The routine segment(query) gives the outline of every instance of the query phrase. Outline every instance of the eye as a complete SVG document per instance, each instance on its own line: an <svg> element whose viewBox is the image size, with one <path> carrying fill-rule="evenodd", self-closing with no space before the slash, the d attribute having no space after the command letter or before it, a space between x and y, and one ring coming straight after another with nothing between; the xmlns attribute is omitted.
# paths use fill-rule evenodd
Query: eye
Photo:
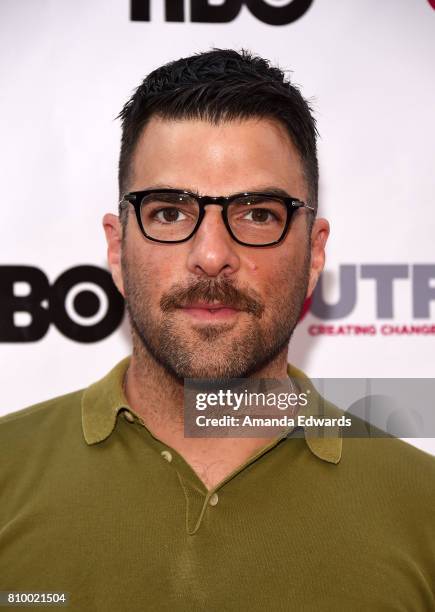
<svg viewBox="0 0 435 612"><path fill-rule="evenodd" d="M186 215L179 209L174 206L170 206L172 207L167 207L156 210L153 211L153 218L162 223L173 223L187 219Z"/></svg>
<svg viewBox="0 0 435 612"><path fill-rule="evenodd" d="M253 208L246 213L243 218L257 223L264 223L270 221L276 221L277 219L276 215L274 215L272 211L265 208Z"/></svg>
<svg viewBox="0 0 435 612"><path fill-rule="evenodd" d="M229 215L231 222L236 223L247 222L259 225L270 225L276 223L285 223L286 215L286 210L285 205L281 201L262 195L252 195L239 198L232 203L229 208Z"/></svg>

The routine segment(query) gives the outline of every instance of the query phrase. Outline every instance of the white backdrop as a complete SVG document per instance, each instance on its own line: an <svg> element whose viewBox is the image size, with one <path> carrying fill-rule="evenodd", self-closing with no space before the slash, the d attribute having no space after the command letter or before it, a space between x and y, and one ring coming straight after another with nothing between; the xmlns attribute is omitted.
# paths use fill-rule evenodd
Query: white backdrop
<svg viewBox="0 0 435 612"><path fill-rule="evenodd" d="M313 377L433 377L435 373L435 227L433 147L435 140L433 58L435 54L435 12L428 0L314 0L306 13L294 22L277 26L261 22L244 5L233 21L225 23L191 23L189 0L185 0L185 22L165 22L164 1L150 1L151 21L131 21L129 0L0 0L1 132L0 162L2 201L0 283L7 266L31 266L44 272L51 285L65 271L83 264L106 268L105 242L101 222L104 212L117 210L117 166L121 126L113 119L145 75L164 62L214 47L248 48L291 72L293 80L314 105L320 133L319 152L321 173L320 214L330 220L331 230L321 298L332 305L351 292L355 275L356 298L341 318L329 319L325 309L308 312L296 330L290 346L289 360ZM2 414L83 387L100 377L131 350L126 320L103 340L86 343L70 340L52 324L42 339L32 342L1 341ZM384 277L401 264L401 277L388 285L362 276L379 271L379 266L367 271L367 265L385 266ZM435 454L435 440L419 439L412 442ZM3 279L1 301L4 315L11 294ZM14 325L29 325L30 316L16 311ZM29 286L14 282L13 291L16 296L29 292ZM290 3L285 0L263 0L272 10ZM355 326L370 326L377 333L356 335ZM348 266L349 278L340 286L341 266ZM226 0L209 0L209 5L222 5Z"/></svg>

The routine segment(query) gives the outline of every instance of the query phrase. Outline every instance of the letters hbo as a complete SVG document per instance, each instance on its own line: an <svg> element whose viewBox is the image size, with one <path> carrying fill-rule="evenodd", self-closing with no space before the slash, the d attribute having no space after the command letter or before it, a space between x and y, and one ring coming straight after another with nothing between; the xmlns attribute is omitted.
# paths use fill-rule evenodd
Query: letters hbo
<svg viewBox="0 0 435 612"><path fill-rule="evenodd" d="M293 22L302 17L314 0L281 0L223 0L218 4L213 3L209 0L190 0L190 22L205 23L223 23L232 21L237 17L244 4L256 18L269 25L283 25ZM165 0L165 20L171 22L185 22L184 5L184 0ZM131 0L131 21L150 21L150 0Z"/></svg>
<svg viewBox="0 0 435 612"><path fill-rule="evenodd" d="M0 266L0 342L35 342L44 337L51 323L64 335L70 339L78 342L87 343L99 341L111 334L121 322L124 311L124 300L114 285L111 276L106 270L90 265L73 267L61 274L51 286L45 274L38 268L30 266Z"/></svg>

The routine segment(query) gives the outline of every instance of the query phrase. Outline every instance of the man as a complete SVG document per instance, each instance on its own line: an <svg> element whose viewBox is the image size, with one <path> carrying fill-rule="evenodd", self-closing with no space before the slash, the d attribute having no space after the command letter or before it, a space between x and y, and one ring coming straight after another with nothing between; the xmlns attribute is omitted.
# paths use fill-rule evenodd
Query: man
<svg viewBox="0 0 435 612"><path fill-rule="evenodd" d="M4 417L1 422L0 588L5 591L68 592L70 610L210 610L435 610L434 458L394 438L370 439L314 436L307 426L299 438L291 428L273 437L185 437L183 423L184 379L283 379L290 376L311 384L304 374L287 363L288 344L305 301L312 293L324 265L329 226L324 218L316 218L318 183L315 123L306 101L279 69L249 52L217 49L167 64L149 75L120 112L123 130L119 170L120 212L103 217L113 280L126 301L133 341L132 355L90 387ZM314 390L309 412L321 399ZM327 403L328 414L338 412Z"/></svg>

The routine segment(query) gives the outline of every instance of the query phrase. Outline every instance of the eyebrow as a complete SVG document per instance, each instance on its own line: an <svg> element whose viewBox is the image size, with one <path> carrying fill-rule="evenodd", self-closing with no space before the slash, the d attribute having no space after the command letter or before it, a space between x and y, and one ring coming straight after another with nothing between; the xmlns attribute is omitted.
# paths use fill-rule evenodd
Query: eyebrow
<svg viewBox="0 0 435 612"><path fill-rule="evenodd" d="M287 198L292 196L285 190L281 188L274 186L266 186L262 185L260 186L252 187L233 193L247 193L258 192L265 193L279 197ZM194 194L199 197L201 195L198 190L191 188L170 185L168 184L155 184L143 190L164 189L171 189L179 191L188 191ZM234 194L228 194L229 196Z"/></svg>

